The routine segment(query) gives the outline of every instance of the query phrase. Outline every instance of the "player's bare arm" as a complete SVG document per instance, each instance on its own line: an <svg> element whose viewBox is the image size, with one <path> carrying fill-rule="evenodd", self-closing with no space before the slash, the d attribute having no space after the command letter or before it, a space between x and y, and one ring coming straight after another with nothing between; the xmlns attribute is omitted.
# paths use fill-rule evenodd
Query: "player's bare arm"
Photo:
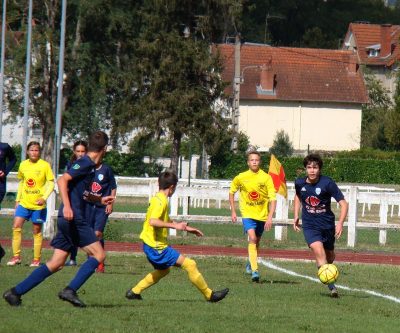
<svg viewBox="0 0 400 333"><path fill-rule="evenodd" d="M297 195L295 195L294 202L294 218L293 227L296 232L298 232L300 231L299 218L299 212L301 207L301 203L300 200Z"/></svg>
<svg viewBox="0 0 400 333"><path fill-rule="evenodd" d="M273 200L269 202L269 211L268 216L266 222L264 226L264 230L268 231L271 230L272 226L272 221L273 215L275 212L276 208L276 204L277 204L276 200Z"/></svg>
<svg viewBox="0 0 400 333"><path fill-rule="evenodd" d="M344 221L347 215L348 211L348 205L347 201L343 199L338 202L340 207L340 214L338 222L335 227L335 236L337 239L340 238L341 235L343 230Z"/></svg>
<svg viewBox="0 0 400 333"><path fill-rule="evenodd" d="M64 206L63 211L63 215L65 219L69 221L73 219L73 213L70 202L68 194L68 183L72 178L68 173L64 173L57 181L58 188L62 202Z"/></svg>
<svg viewBox="0 0 400 333"><path fill-rule="evenodd" d="M229 200L231 212L231 219L233 223L235 223L237 222L237 218L234 199L234 194L229 193Z"/></svg>

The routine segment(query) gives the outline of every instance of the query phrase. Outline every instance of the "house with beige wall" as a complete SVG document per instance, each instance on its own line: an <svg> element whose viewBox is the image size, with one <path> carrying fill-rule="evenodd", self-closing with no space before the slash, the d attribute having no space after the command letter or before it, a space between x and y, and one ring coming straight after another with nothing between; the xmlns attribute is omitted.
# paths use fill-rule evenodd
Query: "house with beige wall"
<svg viewBox="0 0 400 333"><path fill-rule="evenodd" d="M238 129L249 137L250 143L265 151L270 148L278 131L283 130L289 135L295 149L299 151L312 150L324 150L335 151L360 149L362 104L368 102L367 91L355 56L352 51L277 47L245 43L240 46L240 84ZM234 95L235 72L235 44L222 44L217 47L223 60L224 67L223 79L229 83L226 92L229 97Z"/></svg>

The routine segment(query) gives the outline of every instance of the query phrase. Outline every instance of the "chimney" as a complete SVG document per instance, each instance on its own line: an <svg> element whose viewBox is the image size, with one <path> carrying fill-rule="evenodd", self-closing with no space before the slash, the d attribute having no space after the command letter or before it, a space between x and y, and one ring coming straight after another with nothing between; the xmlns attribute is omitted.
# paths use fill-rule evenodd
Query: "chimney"
<svg viewBox="0 0 400 333"><path fill-rule="evenodd" d="M267 63L261 66L260 79L260 86L263 91L273 91L274 89L274 75L272 69L272 57L270 57L267 61Z"/></svg>
<svg viewBox="0 0 400 333"><path fill-rule="evenodd" d="M350 74L356 74L357 70L357 56L354 54L350 54L349 56L349 60L348 64L347 69L349 73Z"/></svg>
<svg viewBox="0 0 400 333"><path fill-rule="evenodd" d="M380 53L380 57L386 57L390 55L391 53L391 29L392 25L390 24L382 24L381 27L381 31L380 42L381 46Z"/></svg>

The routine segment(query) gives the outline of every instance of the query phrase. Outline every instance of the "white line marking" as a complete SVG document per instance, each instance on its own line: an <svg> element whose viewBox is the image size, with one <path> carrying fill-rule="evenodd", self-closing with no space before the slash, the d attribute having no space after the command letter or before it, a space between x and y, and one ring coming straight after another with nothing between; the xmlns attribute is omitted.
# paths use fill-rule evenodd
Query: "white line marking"
<svg viewBox="0 0 400 333"><path fill-rule="evenodd" d="M355 288L351 288L347 286L335 284L338 289L341 289L349 291L360 292L368 294L374 296L383 298L400 304L400 298L399 298L389 295L384 294L371 290ZM278 266L272 263L262 259L257 260L265 266L271 269L273 269L284 273L289 275L298 277L310 280L319 283L321 283L318 278L316 278L301 274L295 272Z"/></svg>

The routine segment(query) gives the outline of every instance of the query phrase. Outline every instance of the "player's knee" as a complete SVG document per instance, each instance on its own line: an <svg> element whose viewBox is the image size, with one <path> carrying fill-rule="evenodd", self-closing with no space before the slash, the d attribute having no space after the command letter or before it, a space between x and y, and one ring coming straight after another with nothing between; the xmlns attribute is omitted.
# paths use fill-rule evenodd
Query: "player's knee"
<svg viewBox="0 0 400 333"><path fill-rule="evenodd" d="M196 263L193 259L187 258L186 257L183 267L188 270L192 270L197 268L197 264Z"/></svg>

